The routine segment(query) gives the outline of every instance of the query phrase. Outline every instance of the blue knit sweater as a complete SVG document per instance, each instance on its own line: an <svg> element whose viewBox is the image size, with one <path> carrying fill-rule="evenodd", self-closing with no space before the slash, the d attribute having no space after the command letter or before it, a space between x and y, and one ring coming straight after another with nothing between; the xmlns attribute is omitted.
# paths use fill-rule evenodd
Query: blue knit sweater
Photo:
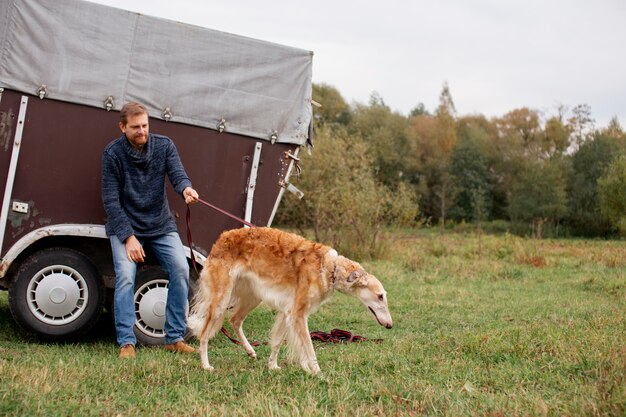
<svg viewBox="0 0 626 417"><path fill-rule="evenodd" d="M122 242L132 235L139 237L153 237L177 230L167 200L165 189L165 176L167 175L176 193L182 196L182 191L192 184L184 169L174 143L167 137L151 133L147 142L141 151L135 149L124 135L107 145L103 152L102 163L102 198L107 217L106 230L107 236L116 235Z"/></svg>

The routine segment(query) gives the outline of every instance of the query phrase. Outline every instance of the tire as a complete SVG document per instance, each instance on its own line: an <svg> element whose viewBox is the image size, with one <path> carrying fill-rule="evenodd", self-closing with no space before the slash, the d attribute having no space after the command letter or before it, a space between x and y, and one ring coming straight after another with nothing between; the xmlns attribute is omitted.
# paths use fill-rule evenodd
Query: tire
<svg viewBox="0 0 626 417"><path fill-rule="evenodd" d="M167 274L159 267L154 266L139 269L136 276L134 297L135 311L135 319L134 332L138 343L142 345L161 345L165 343L165 333L164 329L168 282Z"/></svg>
<svg viewBox="0 0 626 417"><path fill-rule="evenodd" d="M49 248L34 253L23 261L9 290L9 306L14 319L26 331L45 341L73 341L86 332L97 322L103 308L105 292L97 270L86 256L79 252L68 248Z"/></svg>
<svg viewBox="0 0 626 417"><path fill-rule="evenodd" d="M135 319L134 332L138 344L149 346L162 345L165 343L165 313L167 297L168 278L166 273L158 266L147 266L138 269L135 284L134 302L135 304Z"/></svg>

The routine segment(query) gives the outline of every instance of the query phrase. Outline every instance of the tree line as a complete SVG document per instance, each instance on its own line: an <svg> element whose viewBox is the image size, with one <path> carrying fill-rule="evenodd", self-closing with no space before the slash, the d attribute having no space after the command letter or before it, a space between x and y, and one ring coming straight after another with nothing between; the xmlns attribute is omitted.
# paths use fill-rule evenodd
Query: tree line
<svg viewBox="0 0 626 417"><path fill-rule="evenodd" d="M458 116L447 83L443 86L436 109L429 112L421 102L407 116L391 110L377 93L373 93L368 104L348 104L335 87L315 83L312 98L322 106L314 108L314 147L311 156L305 155L302 160L303 174L297 181L310 197L303 202L287 201L279 221L297 227L323 230L327 227L335 227L337 233L346 233L339 226L355 220L349 217L359 210L365 210L364 219L377 225L405 225L410 217L417 223L444 226L468 222L475 225L504 223L511 231L540 238L547 234L557 236L611 237L620 232L626 234L626 135L615 116L606 127L596 128L590 106L583 104L569 108L561 106L550 116L526 107L512 110L502 116L489 119L480 114ZM326 212L324 199L349 199L341 205L335 200ZM336 225L328 217L344 216Z"/></svg>

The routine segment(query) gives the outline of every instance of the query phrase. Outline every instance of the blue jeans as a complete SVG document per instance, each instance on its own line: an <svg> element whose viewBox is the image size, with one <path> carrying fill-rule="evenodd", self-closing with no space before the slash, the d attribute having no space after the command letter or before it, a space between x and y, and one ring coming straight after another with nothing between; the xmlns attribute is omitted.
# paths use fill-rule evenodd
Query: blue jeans
<svg viewBox="0 0 626 417"><path fill-rule="evenodd" d="M169 279L166 307L165 334L165 343L170 344L184 339L186 324L185 316L188 301L189 281L189 268L182 243L177 232L172 232L160 236L148 238L137 238L144 248L149 248L167 274ZM134 289L137 264L128 260L125 243L116 236L110 236L115 274L114 310L117 341L120 346L128 344L135 345L136 339L133 329L135 321Z"/></svg>

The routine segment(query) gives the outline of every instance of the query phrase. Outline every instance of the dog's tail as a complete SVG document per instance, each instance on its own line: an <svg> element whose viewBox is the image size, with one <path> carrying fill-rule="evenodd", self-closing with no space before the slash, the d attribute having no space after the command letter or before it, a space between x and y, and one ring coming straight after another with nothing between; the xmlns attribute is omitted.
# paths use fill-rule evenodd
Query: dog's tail
<svg viewBox="0 0 626 417"><path fill-rule="evenodd" d="M193 336L198 337L204 322L204 318L200 316L201 315L194 313L192 313L188 316L187 321L187 328L188 330Z"/></svg>
<svg viewBox="0 0 626 417"><path fill-rule="evenodd" d="M199 283L197 290L193 296L189 315L187 319L187 329L192 335L199 337L205 322L209 307L210 297L210 290L208 286L207 268L205 267L201 272L198 282Z"/></svg>
<svg viewBox="0 0 626 417"><path fill-rule="evenodd" d="M201 273L199 280L199 287L193 298L189 316L187 320L187 326L191 334L202 340L204 337L213 338L223 325L225 312L228 306L232 284L221 290L212 287L221 287L214 281L223 278L218 276L209 276L209 270L214 269L207 263Z"/></svg>

